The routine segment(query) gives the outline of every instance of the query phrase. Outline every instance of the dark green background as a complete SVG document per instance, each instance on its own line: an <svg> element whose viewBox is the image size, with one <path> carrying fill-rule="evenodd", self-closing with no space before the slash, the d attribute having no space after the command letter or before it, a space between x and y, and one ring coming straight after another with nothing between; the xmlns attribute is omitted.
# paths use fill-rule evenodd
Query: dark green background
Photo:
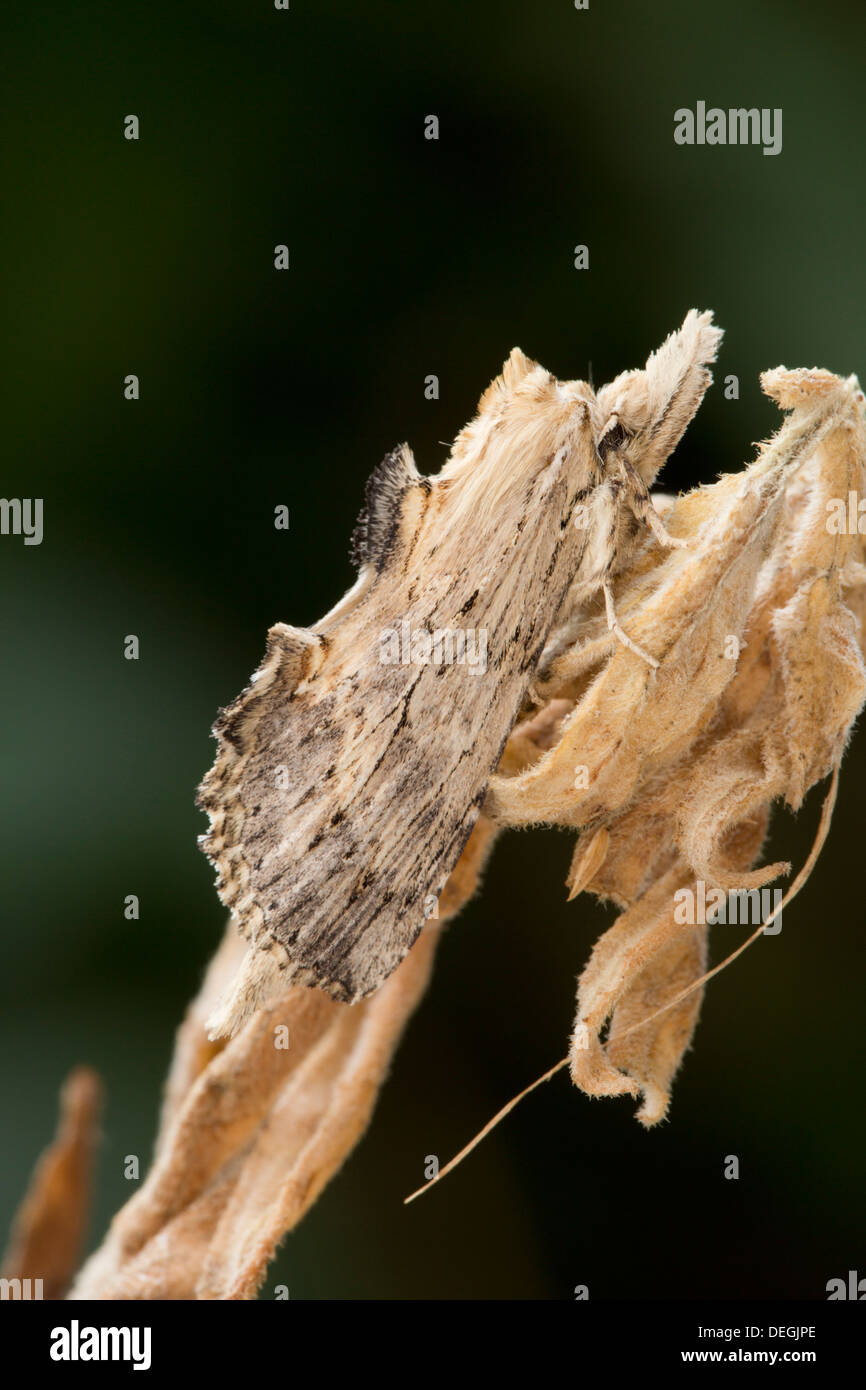
<svg viewBox="0 0 866 1390"><path fill-rule="evenodd" d="M779 417L758 390L758 371L782 363L864 373L863 6L738 0L727 3L513 3L303 3L93 3L17 6L6 32L4 279L7 283L3 495L45 498L45 543L2 537L3 769L0 1219L7 1222L53 1124L57 1087L74 1062L89 1061L106 1077L108 1099L93 1240L129 1192L122 1156L148 1156L174 1028L222 931L223 917L197 839L194 787L213 756L208 725L256 667L271 622L315 622L353 580L346 547L369 469L405 438L430 472L515 342L561 376L603 379L641 362L692 305L713 309L727 332L714 387L663 480L679 489L741 466ZM564 896L571 837L543 830L501 840L481 895L446 934L429 996L410 1027L366 1140L285 1248L267 1283L288 1283L292 1298L567 1298L584 1282L593 1298L823 1297L827 1279L866 1266L862 1122L864 918L860 876L866 742L860 735L847 758L833 837L814 876L783 925L711 985L694 1048L676 1085L668 1124L645 1134L625 1101L590 1102L561 1076L532 1098L436 1193L404 1210L430 1152L445 1161L506 1099L565 1052L577 975L608 914ZM784 108L784 149L676 147L672 112L697 102ZM780 813L768 853L802 862L816 823L820 792L795 822ZM141 661L122 659L124 634L141 636ZM141 922L123 920L125 894L141 895ZM141 401L123 401L123 376L140 375ZM273 270L273 246L290 245L291 271ZM742 398L726 402L718 382L737 373ZM590 245L590 271L572 269L574 244ZM126 113L141 118L139 143L122 138ZM425 114L441 118L439 143L423 140ZM288 534L271 524L277 503L292 509ZM741 1180L723 1180L726 1154L740 1156ZM424 401L426 374L440 376L441 400Z"/></svg>

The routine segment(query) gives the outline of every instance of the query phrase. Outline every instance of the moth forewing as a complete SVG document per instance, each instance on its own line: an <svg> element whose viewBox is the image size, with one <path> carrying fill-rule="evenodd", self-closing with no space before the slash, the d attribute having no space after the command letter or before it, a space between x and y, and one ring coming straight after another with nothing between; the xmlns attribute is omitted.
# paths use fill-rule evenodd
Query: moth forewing
<svg viewBox="0 0 866 1390"><path fill-rule="evenodd" d="M353 543L361 574L356 587L312 630L273 628L262 670L216 726L220 753L199 794L212 822L204 847L216 866L218 889L252 946L231 997L212 1023L214 1034L230 1031L289 982L319 987L352 1003L375 990L404 957L424 926L477 819L488 784L566 593L576 585L590 594L605 581L618 539L618 492L598 451L599 409L591 389L582 382L560 383L516 350L481 399L477 418L459 435L449 460L436 478L421 478L405 445L385 460L372 476Z"/></svg>

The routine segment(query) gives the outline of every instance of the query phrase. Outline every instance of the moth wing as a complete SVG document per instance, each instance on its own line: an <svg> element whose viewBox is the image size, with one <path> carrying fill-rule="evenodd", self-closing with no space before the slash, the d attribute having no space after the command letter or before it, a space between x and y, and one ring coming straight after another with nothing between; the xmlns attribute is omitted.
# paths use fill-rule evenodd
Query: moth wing
<svg viewBox="0 0 866 1390"><path fill-rule="evenodd" d="M218 893L253 948L235 986L235 1003L224 1016L222 1032L291 981L321 987L340 999L354 999L372 991L402 959L423 926L423 893L418 889L419 907L402 917L384 911L357 937L347 865L357 852L361 870L369 846L357 845L353 829L337 825L364 767L356 745L344 735L354 716L363 722L365 694L360 669L349 679L329 667L329 654L337 628L344 625L401 543L400 524L409 491L426 491L410 450L402 444L377 465L369 481L351 546L360 571L357 584L314 630L277 624L269 630L266 656L245 691L219 715L213 730L219 741L217 760L199 788L198 805L209 814L211 825L199 843L216 868ZM401 698L408 673L393 672L394 698ZM309 878L319 879L320 892L310 901ZM385 808L383 804L373 833L384 831ZM369 663L374 659L367 641L363 658ZM335 877L332 903L324 900ZM367 804L367 822L378 813ZM391 836L399 844L399 824Z"/></svg>

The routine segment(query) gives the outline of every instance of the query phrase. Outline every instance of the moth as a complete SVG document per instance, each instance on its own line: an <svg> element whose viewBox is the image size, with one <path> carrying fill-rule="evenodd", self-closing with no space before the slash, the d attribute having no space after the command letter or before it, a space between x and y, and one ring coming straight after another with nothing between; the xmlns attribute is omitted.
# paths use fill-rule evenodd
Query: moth
<svg viewBox="0 0 866 1390"><path fill-rule="evenodd" d="M349 1004L370 994L390 975L418 937L481 812L487 787L560 610L603 598L610 630L638 659L657 666L656 656L637 647L617 621L612 583L647 526L659 544L672 545L648 491L701 402L721 335L708 314L692 310L641 370L623 373L597 393L584 381L560 381L516 348L480 399L476 416L459 434L440 473L422 477L405 443L389 454L371 475L353 541L358 580L335 607L310 629L278 623L268 631L265 658L246 689L216 719L217 759L199 789L198 805L210 815L210 829L199 841L215 867L219 895L250 945L232 989L210 1021L212 1038L229 1033L291 983L316 987Z"/></svg>

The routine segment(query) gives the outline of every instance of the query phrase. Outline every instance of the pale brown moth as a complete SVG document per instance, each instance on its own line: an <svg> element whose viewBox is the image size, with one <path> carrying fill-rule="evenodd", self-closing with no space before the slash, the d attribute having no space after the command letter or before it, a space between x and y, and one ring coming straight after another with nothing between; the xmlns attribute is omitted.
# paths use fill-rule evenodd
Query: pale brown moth
<svg viewBox="0 0 866 1390"><path fill-rule="evenodd" d="M250 684L214 725L219 753L198 794L211 826L201 843L216 869L218 892L250 946L232 990L211 1021L212 1037L231 1032L290 983L315 986L350 1004L371 993L391 974L420 933L480 813L487 787L567 592L570 606L603 596L609 627L638 659L655 666L657 657L635 645L617 623L612 584L645 524L660 544L671 544L647 491L703 399L720 336L709 315L693 311L640 371L625 372L597 393L583 381L560 382L516 348L479 401L477 416L457 437L448 461L435 477L421 477L406 444L387 456L367 483L366 502L353 538L359 579L335 608L309 630L278 623L269 630L265 659Z"/></svg>

